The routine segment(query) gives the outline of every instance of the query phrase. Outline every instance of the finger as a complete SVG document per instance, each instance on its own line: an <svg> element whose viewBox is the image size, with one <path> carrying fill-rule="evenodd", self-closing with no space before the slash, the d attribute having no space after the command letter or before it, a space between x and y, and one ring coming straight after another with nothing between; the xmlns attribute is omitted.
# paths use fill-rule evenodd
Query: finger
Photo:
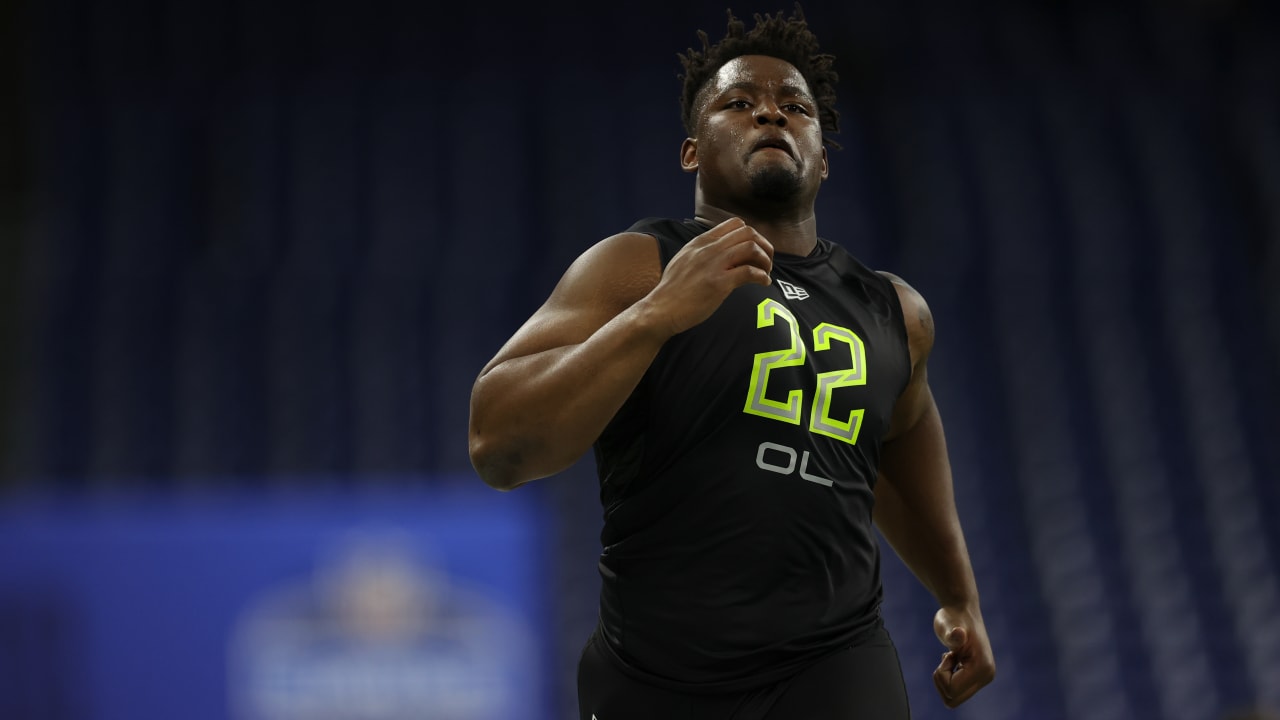
<svg viewBox="0 0 1280 720"><path fill-rule="evenodd" d="M973 668L964 667L956 670L951 674L951 678L947 683L949 690L947 699L950 707L958 706L974 696L986 683L979 680L979 676Z"/></svg>
<svg viewBox="0 0 1280 720"><path fill-rule="evenodd" d="M933 676L933 680L935 687L944 703L951 708L951 689L943 677L950 675L941 668L934 670Z"/></svg>
<svg viewBox="0 0 1280 720"><path fill-rule="evenodd" d="M938 669L954 670L960 663L961 659L955 650L947 650L942 653Z"/></svg>
<svg viewBox="0 0 1280 720"><path fill-rule="evenodd" d="M934 684L943 700L950 706L956 693L956 688L953 683L954 676L960 666L958 659L950 650L942 654L940 663L933 673Z"/></svg>
<svg viewBox="0 0 1280 720"><path fill-rule="evenodd" d="M765 237L761 235L753 228L745 225L734 229L722 236L719 241L727 245L735 243L752 243L758 246L765 252L772 262L774 255L774 247Z"/></svg>
<svg viewBox="0 0 1280 720"><path fill-rule="evenodd" d="M742 242L731 247L726 258L730 267L747 264L759 267L767 273L772 271L772 258L759 244L751 242Z"/></svg>
<svg viewBox="0 0 1280 720"><path fill-rule="evenodd" d="M716 240L723 237L736 230L746 227L745 223L741 218L735 217L730 217L709 229L693 239L690 244L705 244Z"/></svg>
<svg viewBox="0 0 1280 720"><path fill-rule="evenodd" d="M733 228L745 226L745 221L736 216L732 216L722 221L712 228L714 230L724 228Z"/></svg>
<svg viewBox="0 0 1280 720"><path fill-rule="evenodd" d="M760 268L754 265L740 265L729 270L729 275L734 287L738 287L750 283L754 283L767 286L772 285L772 279L770 275Z"/></svg>
<svg viewBox="0 0 1280 720"><path fill-rule="evenodd" d="M994 674L980 663L976 665L959 662L957 658L949 657L934 671L935 686L947 706L953 708L967 701L991 681Z"/></svg>
<svg viewBox="0 0 1280 720"><path fill-rule="evenodd" d="M950 708L956 707L974 694L977 688L965 688L956 681L955 674L949 670L941 669L935 671L933 679L940 696L946 706Z"/></svg>
<svg viewBox="0 0 1280 720"><path fill-rule="evenodd" d="M935 680L942 680L949 679L955 663L952 653L948 651L943 653L939 664L935 669L933 673Z"/></svg>
<svg viewBox="0 0 1280 720"><path fill-rule="evenodd" d="M949 647L953 649L957 649L963 646L967 639L967 631L962 627L957 626L952 628L947 634L944 639L944 643Z"/></svg>

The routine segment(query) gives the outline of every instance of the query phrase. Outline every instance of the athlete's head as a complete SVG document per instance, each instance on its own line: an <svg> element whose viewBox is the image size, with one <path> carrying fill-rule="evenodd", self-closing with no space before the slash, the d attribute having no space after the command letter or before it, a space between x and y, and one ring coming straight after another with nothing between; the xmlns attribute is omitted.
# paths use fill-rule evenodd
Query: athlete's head
<svg viewBox="0 0 1280 720"><path fill-rule="evenodd" d="M833 56L822 53L798 6L792 16L755 14L755 27L750 31L730 12L726 37L712 45L704 31L698 32L704 48L678 55L684 66L681 115L688 135L680 151L683 168L698 173L698 188L706 202L729 209L742 202L773 204L779 207L810 204L827 173L826 144L838 147L826 134L838 132L838 113L834 108L836 75Z"/></svg>
<svg viewBox="0 0 1280 720"><path fill-rule="evenodd" d="M708 83L725 64L738 57L746 55L763 55L781 59L792 65L805 80L816 104L821 128L827 134L839 133L839 114L835 107L838 75L833 68L834 55L820 53L818 39L809 28L798 3L791 17L785 19L780 11L775 14L754 14L755 26L748 32L744 22L729 12L725 37L712 45L705 30L696 31L702 45L701 51L690 48L684 53L676 54L685 70L682 74L681 115L684 128L691 138L695 135ZM840 147L829 135L824 135L824 142L835 149Z"/></svg>

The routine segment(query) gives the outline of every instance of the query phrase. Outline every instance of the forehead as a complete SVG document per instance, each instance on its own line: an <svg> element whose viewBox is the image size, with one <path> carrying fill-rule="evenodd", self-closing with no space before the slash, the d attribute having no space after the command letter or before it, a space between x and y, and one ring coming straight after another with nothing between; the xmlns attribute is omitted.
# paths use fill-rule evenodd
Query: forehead
<svg viewBox="0 0 1280 720"><path fill-rule="evenodd" d="M782 59L761 55L745 55L733 59L723 65L712 78L707 87L711 94L717 94L731 87L750 85L768 89L793 88L807 95L811 92L802 74L790 63Z"/></svg>

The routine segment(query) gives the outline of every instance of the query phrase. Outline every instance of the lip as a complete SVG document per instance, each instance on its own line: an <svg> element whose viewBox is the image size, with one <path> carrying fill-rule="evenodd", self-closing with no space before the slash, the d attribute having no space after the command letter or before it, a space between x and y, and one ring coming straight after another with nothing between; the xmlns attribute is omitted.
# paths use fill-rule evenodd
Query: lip
<svg viewBox="0 0 1280 720"><path fill-rule="evenodd" d="M751 148L751 154L766 149L777 149L784 152L793 159L795 159L795 153L790 144L783 136L772 135L761 138L754 143Z"/></svg>

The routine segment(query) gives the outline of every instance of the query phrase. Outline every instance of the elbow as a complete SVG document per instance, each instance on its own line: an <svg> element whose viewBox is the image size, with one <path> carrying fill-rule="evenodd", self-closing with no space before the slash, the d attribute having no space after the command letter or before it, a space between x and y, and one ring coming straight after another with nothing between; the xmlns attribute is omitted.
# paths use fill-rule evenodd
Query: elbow
<svg viewBox="0 0 1280 720"><path fill-rule="evenodd" d="M516 472L519 465L519 453L508 448L510 441L504 442L500 432L496 436L491 429L486 431L485 415L476 411L474 392L472 410L469 420L468 433L468 452L470 461L476 473L489 487L505 492L513 489L521 484Z"/></svg>
<svg viewBox="0 0 1280 720"><path fill-rule="evenodd" d="M515 474L496 470L491 467L478 464L473 461L473 465L481 478L490 488L504 492L512 490L527 482L518 478Z"/></svg>
<svg viewBox="0 0 1280 720"><path fill-rule="evenodd" d="M476 433L472 433L469 442L469 455L473 467L481 479L490 487L500 491L509 491L523 484L533 478L524 478L520 472L520 453L514 450L495 448L491 442L487 442Z"/></svg>
<svg viewBox="0 0 1280 720"><path fill-rule="evenodd" d="M469 425L468 442L469 457L475 471L488 486L501 491L510 491L528 482L550 476L568 467L572 462L566 462L567 454L547 441L545 429L541 432L522 427L523 423L500 422L495 424L473 416Z"/></svg>

